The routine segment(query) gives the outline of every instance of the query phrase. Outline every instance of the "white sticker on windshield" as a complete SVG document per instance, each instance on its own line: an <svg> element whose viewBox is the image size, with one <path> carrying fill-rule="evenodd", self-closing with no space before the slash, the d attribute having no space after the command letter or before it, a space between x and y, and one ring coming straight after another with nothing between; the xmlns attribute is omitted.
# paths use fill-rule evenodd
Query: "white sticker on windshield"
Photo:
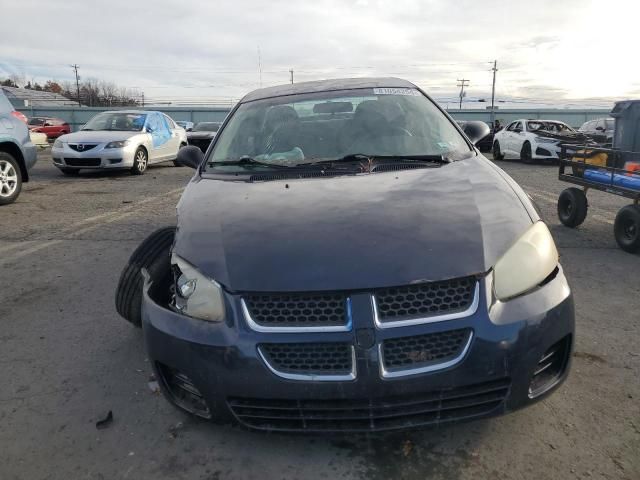
<svg viewBox="0 0 640 480"><path fill-rule="evenodd" d="M374 88L373 90L375 95L400 95L419 96L420 94L419 90L408 88Z"/></svg>

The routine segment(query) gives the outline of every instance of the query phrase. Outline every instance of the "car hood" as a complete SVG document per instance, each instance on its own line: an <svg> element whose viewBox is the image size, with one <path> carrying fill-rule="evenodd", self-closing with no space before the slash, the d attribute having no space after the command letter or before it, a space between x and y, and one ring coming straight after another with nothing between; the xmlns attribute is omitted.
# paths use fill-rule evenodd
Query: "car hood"
<svg viewBox="0 0 640 480"><path fill-rule="evenodd" d="M298 179L256 183L225 181L195 177L186 189L178 206L178 227L174 252L232 291L297 291L348 290L401 285L485 273L532 223L532 207L520 187L482 156L440 167L329 178Z"/></svg>
<svg viewBox="0 0 640 480"><path fill-rule="evenodd" d="M79 131L72 133L63 135L58 138L63 142L70 143L100 143L126 140L137 135L147 135L143 132L113 131Z"/></svg>

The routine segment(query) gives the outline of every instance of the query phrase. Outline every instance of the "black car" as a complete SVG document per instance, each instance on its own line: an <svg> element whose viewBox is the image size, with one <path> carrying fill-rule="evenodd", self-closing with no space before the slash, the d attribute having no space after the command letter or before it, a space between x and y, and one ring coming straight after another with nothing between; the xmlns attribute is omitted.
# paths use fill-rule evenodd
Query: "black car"
<svg viewBox="0 0 640 480"><path fill-rule="evenodd" d="M587 135L600 144L607 146L611 146L613 142L614 131L615 127L615 119L611 118L599 118L601 119L591 120L586 122L580 127L578 131Z"/></svg>
<svg viewBox="0 0 640 480"><path fill-rule="evenodd" d="M205 153L216 133L219 129L221 124L217 122L199 122L189 131L187 131L187 138L189 145L193 145L199 148L204 153Z"/></svg>
<svg viewBox="0 0 640 480"><path fill-rule="evenodd" d="M200 417L222 421L235 420L253 429L293 431L375 431L435 425L502 414L534 403L553 391L567 376L574 337L574 303L551 235L527 195L510 177L480 154L473 144L487 129L470 122L464 133L432 99L410 82L393 78L320 81L261 89L246 95L228 116L205 157L196 147L184 147L178 161L197 170L178 204L178 226L158 230L138 247L122 274L116 295L117 310L134 325L142 326L148 356L167 400Z"/></svg>

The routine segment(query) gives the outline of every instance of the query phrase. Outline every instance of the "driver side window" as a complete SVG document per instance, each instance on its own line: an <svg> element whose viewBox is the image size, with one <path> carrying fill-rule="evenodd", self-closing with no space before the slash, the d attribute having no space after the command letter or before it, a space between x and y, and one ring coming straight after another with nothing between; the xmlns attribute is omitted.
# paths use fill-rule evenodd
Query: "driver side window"
<svg viewBox="0 0 640 480"><path fill-rule="evenodd" d="M160 123L158 117L159 116L155 114L151 114L148 119L146 128L149 133L159 132L160 128Z"/></svg>

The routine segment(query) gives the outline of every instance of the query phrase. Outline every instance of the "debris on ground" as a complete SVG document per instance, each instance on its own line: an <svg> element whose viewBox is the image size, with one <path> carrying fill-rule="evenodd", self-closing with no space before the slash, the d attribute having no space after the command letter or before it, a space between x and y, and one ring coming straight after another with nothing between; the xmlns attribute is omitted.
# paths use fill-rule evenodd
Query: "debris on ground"
<svg viewBox="0 0 640 480"><path fill-rule="evenodd" d="M176 439L178 437L179 431L183 429L184 425L182 422L179 422L174 425L171 425L168 430L169 434L169 435L172 439Z"/></svg>
<svg viewBox="0 0 640 480"><path fill-rule="evenodd" d="M404 457L408 457L411 453L413 449L413 446L410 440L406 440L403 445L403 455Z"/></svg>
<svg viewBox="0 0 640 480"><path fill-rule="evenodd" d="M154 374L151 374L149 378L148 385L148 386L152 393L157 394L159 394L160 390L159 384Z"/></svg>
<svg viewBox="0 0 640 480"><path fill-rule="evenodd" d="M105 418L102 419L97 421L95 425L97 429L104 429L108 427L113 421L113 415L111 410L109 410Z"/></svg>

